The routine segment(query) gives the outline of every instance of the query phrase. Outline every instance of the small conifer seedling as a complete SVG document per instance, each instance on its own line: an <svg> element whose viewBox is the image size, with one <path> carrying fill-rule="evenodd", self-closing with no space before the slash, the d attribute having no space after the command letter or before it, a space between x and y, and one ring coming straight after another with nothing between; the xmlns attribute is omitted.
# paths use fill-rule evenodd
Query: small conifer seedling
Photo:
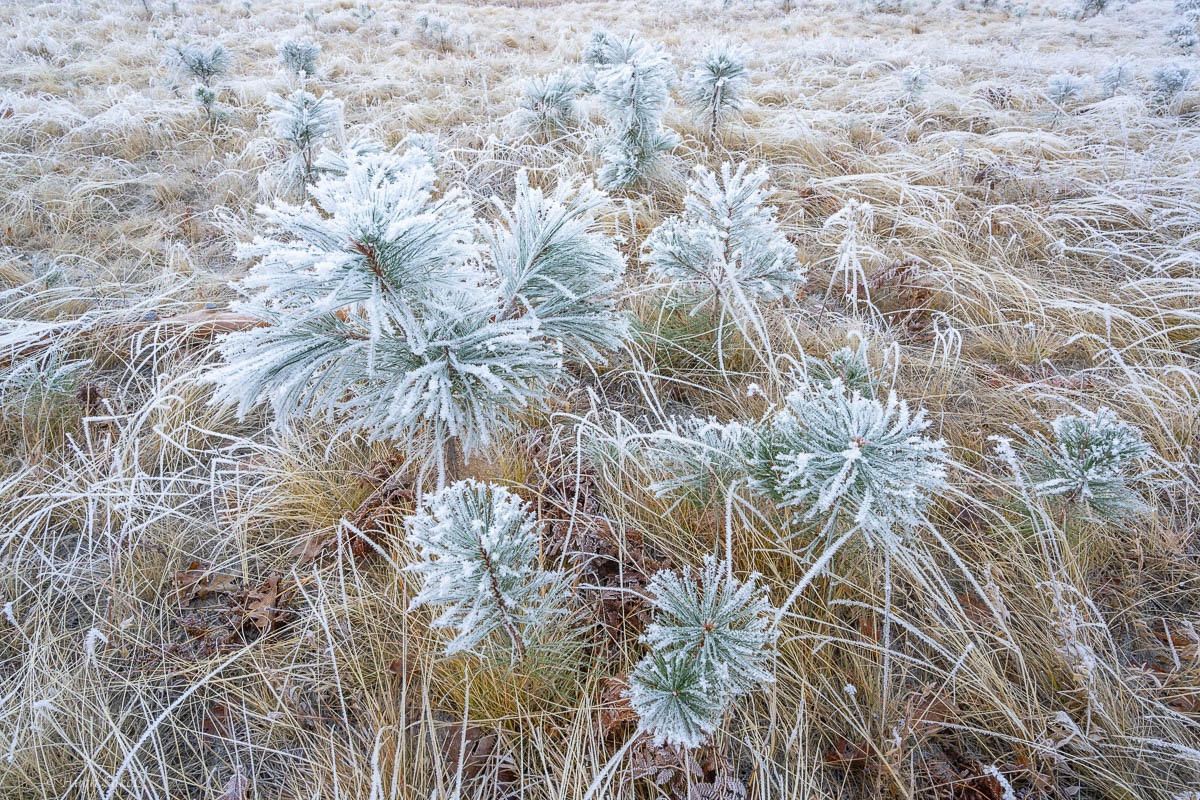
<svg viewBox="0 0 1200 800"><path fill-rule="evenodd" d="M538 629L563 612L567 591L564 573L543 569L539 562L538 521L521 498L499 486L469 480L456 482L428 498L421 509L406 521L409 542L414 548L419 560L406 569L422 577L422 586L410 607L435 606L440 612L432 624L438 628L452 628L455 632L446 649L447 655L467 651L480 652L489 640L500 638L517 659L524 657L530 629Z"/></svg>
<svg viewBox="0 0 1200 800"><path fill-rule="evenodd" d="M697 310L710 306L724 310L732 305L740 310L752 309L757 302L774 300L792 294L804 284L807 273L798 262L795 249L779 229L773 209L763 204L770 191L766 188L767 174L765 167L749 171L744 163L735 168L726 162L718 175L704 168L697 168L697 177L690 183L683 216L670 218L649 235L643 247L651 274L670 283L686 302L695 303Z"/></svg>
<svg viewBox="0 0 1200 800"><path fill-rule="evenodd" d="M1082 505L1100 518L1117 518L1146 511L1147 505L1127 483L1134 468L1149 455L1150 450L1138 429L1121 420L1109 409L1101 408L1093 417L1062 415L1052 422L1053 441L1038 433L1027 437L1023 449L1035 493L1065 503Z"/></svg>
<svg viewBox="0 0 1200 800"><path fill-rule="evenodd" d="M716 139L720 126L742 109L744 92L749 75L744 58L738 53L726 50L715 50L705 55L701 63L687 73L684 78L683 94L697 118L705 127L711 140Z"/></svg>

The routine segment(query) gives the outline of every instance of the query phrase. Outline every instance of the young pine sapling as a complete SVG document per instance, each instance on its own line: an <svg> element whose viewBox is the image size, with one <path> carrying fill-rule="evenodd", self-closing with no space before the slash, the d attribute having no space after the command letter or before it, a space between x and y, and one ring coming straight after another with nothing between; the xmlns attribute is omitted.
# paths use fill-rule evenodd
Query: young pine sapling
<svg viewBox="0 0 1200 800"><path fill-rule="evenodd" d="M683 84L683 94L698 120L704 125L710 139L715 140L721 125L727 120L741 111L744 100L743 96L749 75L744 59L740 53L722 49L707 53L701 63L685 74Z"/></svg>
<svg viewBox="0 0 1200 800"><path fill-rule="evenodd" d="M422 586L409 607L434 606L441 611L432 624L436 628L454 628L456 633L447 645L446 653L481 652L488 641L500 638L518 661L525 656L530 632L547 624L563 613L568 590L565 573L543 569L539 560L538 520L520 497L497 485L468 480L452 484L427 498L420 510L406 520L408 542L413 546L418 560L406 569L422 577Z"/></svg>
<svg viewBox="0 0 1200 800"><path fill-rule="evenodd" d="M626 46L627 56L624 61L599 69L595 77L595 86L606 121L606 129L595 145L600 157L599 183L605 190L622 190L653 178L664 156L678 144L679 138L674 132L663 127L662 119L670 102L669 88L672 81L672 72L668 58L640 42L631 42Z"/></svg>
<svg viewBox="0 0 1200 800"><path fill-rule="evenodd" d="M797 261L796 250L779 229L773 208L764 204L771 191L766 186L768 176L765 168L749 170L744 163L736 168L726 162L719 175L700 167L694 180L690 183L683 216L668 219L650 234L642 249L652 276L667 282L698 310L711 306L719 311L753 311L760 302L771 301L794 294L806 281L806 271Z"/></svg>

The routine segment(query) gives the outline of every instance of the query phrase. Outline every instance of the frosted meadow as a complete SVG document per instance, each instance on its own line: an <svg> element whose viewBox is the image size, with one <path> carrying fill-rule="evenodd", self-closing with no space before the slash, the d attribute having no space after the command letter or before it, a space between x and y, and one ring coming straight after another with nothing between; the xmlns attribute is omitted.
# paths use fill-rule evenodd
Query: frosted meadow
<svg viewBox="0 0 1200 800"><path fill-rule="evenodd" d="M0 300L0 798L555 798L909 798L913 800L1200 799L1200 167L1200 0L1132 0L687 0L681 3L109 0L0 4Z"/></svg>

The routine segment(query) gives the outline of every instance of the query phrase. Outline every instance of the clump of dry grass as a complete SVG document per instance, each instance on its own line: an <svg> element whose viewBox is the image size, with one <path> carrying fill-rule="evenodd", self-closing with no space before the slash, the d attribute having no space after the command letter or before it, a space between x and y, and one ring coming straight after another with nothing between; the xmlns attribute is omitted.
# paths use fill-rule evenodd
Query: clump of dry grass
<svg viewBox="0 0 1200 800"><path fill-rule="evenodd" d="M899 15L838 2L691 4L475 3L341 2L151 3L139 14L121 2L0 6L11 41L0 54L0 610L0 795L16 797L585 797L590 787L613 797L1189 798L1200 780L1200 562L1200 234L1194 88L1163 106L1152 93L1153 71L1177 59L1160 38L1167 0L1147 0L1081 20L1066 0L1028 3L1023 14L975 3L912 3ZM513 125L526 79L575 67L593 29L652 40L683 71L716 39L748 46L749 79L739 117L713 136L676 101L663 123L681 134L679 165L752 162L769 168L780 225L809 275L805 293L766 304L744 331L679 305L648 280L639 256L647 234L680 209L686 187L672 180L613 199L603 218L629 263L622 306L636 321L630 348L606 368L577 372L548 409L462 466L463 475L506 485L541 517L543 563L575 574L569 623L521 660L442 655L447 641L416 608L403 522L426 492L404 442L370 444L315 422L284 429L208 405L214 336L251 322L226 313L235 244L256 234L255 214L284 158L267 123L279 41L303 36L321 46L321 69L307 84L344 102L347 129L393 146L412 133L438 135L441 187L461 186L481 214L523 168L538 185L594 175L598 109L583 97L569 129L545 144ZM742 699L705 748L682 753L639 738L624 689L650 615L645 589L656 570L692 566L728 546L737 573L758 572L778 604L822 556L823 537L748 491L668 497L647 488L672 476L633 445L685 415L755 423L784 401L797 370L853 341L868 338L871 367L902 397L923 408L951 454L950 490L927 510L930 522L884 550L852 537L782 616L770 690ZM1133 482L1151 510L1119 520L1085 518L1028 491L992 440L1105 406L1139 429L1152 454ZM221 43L232 58L211 127L163 56L198 41ZM1093 86L1058 111L1043 99L1048 78L1061 72L1093 77ZM828 220L853 201L871 205L850 243ZM1109 93L1094 82L1120 60L1133 79ZM423 14L446 22L444 43L412 25ZM911 66L926 78L920 93L903 89ZM846 263L862 278L844 293Z"/></svg>

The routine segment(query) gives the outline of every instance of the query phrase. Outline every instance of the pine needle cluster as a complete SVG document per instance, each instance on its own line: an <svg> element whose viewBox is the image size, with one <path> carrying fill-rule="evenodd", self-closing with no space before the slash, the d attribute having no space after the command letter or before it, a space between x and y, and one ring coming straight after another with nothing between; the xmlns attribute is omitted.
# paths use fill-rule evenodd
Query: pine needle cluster
<svg viewBox="0 0 1200 800"><path fill-rule="evenodd" d="M733 701L774 681L768 666L778 634L773 609L752 575L743 582L733 577L729 564L707 555L699 574L694 577L688 568L681 574L662 570L653 577L649 586L655 617L642 639L651 649L630 674L630 703L639 715L641 728L653 736L655 743L690 748L700 747L723 720Z"/></svg>
<svg viewBox="0 0 1200 800"><path fill-rule="evenodd" d="M524 657L529 630L539 628L563 613L568 590L564 573L543 569L539 562L538 522L526 503L505 488L468 479L454 483L428 498L420 511L406 520L409 544L414 548L418 560L406 569L422 577L422 586L409 607L435 606L440 612L431 625L436 628L451 628L456 631L446 648L446 653L482 652L488 641L498 639L518 658Z"/></svg>
<svg viewBox="0 0 1200 800"><path fill-rule="evenodd" d="M757 302L774 300L793 294L806 281L806 272L797 260L796 251L779 228L773 208L763 204L770 191L765 185L768 178L766 168L750 170L744 165L724 164L719 175L702 167L696 169L696 177L690 184L683 215L666 220L646 239L643 250L651 275L669 282L685 301L696 305L696 309L736 307L745 311Z"/></svg>

